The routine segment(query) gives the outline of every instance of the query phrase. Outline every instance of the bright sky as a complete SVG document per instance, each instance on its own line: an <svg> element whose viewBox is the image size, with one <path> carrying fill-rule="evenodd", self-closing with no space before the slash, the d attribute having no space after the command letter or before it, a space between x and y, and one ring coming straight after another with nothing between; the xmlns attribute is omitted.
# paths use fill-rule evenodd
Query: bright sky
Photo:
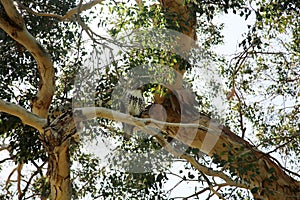
<svg viewBox="0 0 300 200"><path fill-rule="evenodd" d="M225 26L223 30L224 38L224 45L223 45L216 49L218 53L226 55L230 55L237 52L238 47L238 42L241 42L242 38L242 34L246 32L247 30L247 25L251 23L253 23L253 19L249 19L248 18L247 23L244 18L234 14L228 14L224 16L223 15L216 18L216 22L222 22L226 25Z"/></svg>

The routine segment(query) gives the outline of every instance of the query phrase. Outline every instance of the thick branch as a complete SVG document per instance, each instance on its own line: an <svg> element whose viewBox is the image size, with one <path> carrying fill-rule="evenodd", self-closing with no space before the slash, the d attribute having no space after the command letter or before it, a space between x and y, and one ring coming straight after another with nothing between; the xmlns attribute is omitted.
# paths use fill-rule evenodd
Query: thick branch
<svg viewBox="0 0 300 200"><path fill-rule="evenodd" d="M200 126L207 130L213 130L209 128L202 125L192 124L186 124L174 123L162 122L154 119L146 118L143 119L139 118L133 117L127 114L121 113L115 111L100 107L89 107L85 108L79 108L75 109L75 121L82 119L88 120L96 117L100 117L112 120L123 122L140 127L140 129L148 134L156 137L161 145L169 152L173 154L175 157L179 157L188 161L198 170L210 176L218 177L226 181L229 185L247 188L246 184L240 184L234 181L228 176L224 173L220 171L215 171L204 166L198 163L195 159L188 155L177 152L171 145L164 140L163 136L158 133L150 128L145 126L151 123L155 124L157 127L161 127L162 125L176 127L180 126L189 128L194 127L198 127Z"/></svg>
<svg viewBox="0 0 300 200"><path fill-rule="evenodd" d="M30 126L35 128L41 132L43 132L43 127L46 125L47 121L47 120L40 117L32 113L20 106L12 103L6 102L0 99L0 111L3 112L10 114L19 118L20 118L23 123Z"/></svg>
<svg viewBox="0 0 300 200"><path fill-rule="evenodd" d="M122 113L116 111L101 107L86 107L84 108L77 108L73 111L80 111L82 115L83 115L88 119L92 119L96 117L99 117L108 119L116 121L124 122L130 124L142 127L146 126L148 124L152 123L157 125L158 127L162 126L166 126L179 127L177 126L188 128L200 128L206 131L218 131L218 130L211 127L208 127L200 124L188 123L177 123L163 122L155 119L149 118L140 118L134 117L130 115Z"/></svg>
<svg viewBox="0 0 300 200"><path fill-rule="evenodd" d="M15 8L15 6L14 6L12 1L10 0L1 0L2 5L3 5L8 17L18 26L21 28L24 26L24 21L22 17Z"/></svg>
<svg viewBox="0 0 300 200"><path fill-rule="evenodd" d="M161 122L151 119L139 119L122 113L118 113L104 108L89 108L76 109L75 113L75 122L77 117L85 119L90 119L96 117L100 117L127 123L143 128L150 124L149 122L166 133L171 137L175 138L191 147L203 150L203 145L205 146L207 142L206 138L217 139L215 143L213 143L209 152L205 152L210 156L219 155L221 160L227 162L223 169L225 170L234 168L242 181L245 180L250 189L256 189L258 195L262 195L268 199L274 199L279 197L281 199L289 199L290 197L300 195L300 183L295 180L286 174L282 168L272 160L272 157L260 151L238 136L225 127L214 125L212 129L207 129L212 126L201 122L196 134L191 136L192 127L194 127L198 124L185 124L179 123L175 126L176 123L169 123ZM211 175L221 177L232 185L233 183L230 178L227 178L218 172L208 171L200 166L192 159L183 154L181 157L189 161L198 170ZM248 167L250 166L248 165L255 166L255 168L246 172L240 172L241 168ZM178 131L178 127L183 128L183 131ZM238 187L243 187L243 183ZM208 127L205 129L200 127Z"/></svg>
<svg viewBox="0 0 300 200"><path fill-rule="evenodd" d="M0 18L0 28L10 35L13 39L25 47L32 55L35 59L38 65L38 69L40 76L40 81L39 90L37 96L32 101L32 111L39 116L46 118L48 114L48 109L50 105L53 95L54 95L55 85L54 69L52 60L50 55L39 43L27 30L21 15L17 10L12 0L0 0L5 10L5 13L1 11Z"/></svg>

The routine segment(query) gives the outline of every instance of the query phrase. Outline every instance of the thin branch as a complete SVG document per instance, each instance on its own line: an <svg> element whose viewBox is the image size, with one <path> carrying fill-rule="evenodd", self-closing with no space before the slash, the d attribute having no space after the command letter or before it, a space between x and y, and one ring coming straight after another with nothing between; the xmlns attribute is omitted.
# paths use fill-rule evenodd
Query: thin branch
<svg viewBox="0 0 300 200"><path fill-rule="evenodd" d="M232 88L230 94L227 98L230 99L234 96L236 96L238 100L238 106L239 120L242 133L242 137L244 140L246 129L246 127L244 127L243 116L242 106L242 102L240 97L237 93L236 90L236 84L235 82L237 73L241 70L242 67L244 62L246 61L249 51L249 50L252 46L251 44L250 46L237 56L233 58L230 62L230 64L231 66L231 62L235 59L237 59L232 76Z"/></svg>
<svg viewBox="0 0 300 200"><path fill-rule="evenodd" d="M36 171L41 175L39 176L43 176L43 174L42 169L47 162L46 160L41 166L37 166L39 165L33 160L31 160L32 164L35 166L37 170Z"/></svg>
<svg viewBox="0 0 300 200"><path fill-rule="evenodd" d="M140 129L150 135L152 135L155 137L162 147L164 147L167 151L175 156L186 160L194 167L200 172L204 173L207 175L221 178L222 179L229 185L233 186L237 186L239 187L248 189L250 187L245 184L241 183L236 183L238 182L234 181L227 175L221 171L212 170L212 169L200 164L192 157L186 153L180 153L172 147L170 143L168 143L160 133L158 133L147 127L141 127Z"/></svg>
<svg viewBox="0 0 300 200"><path fill-rule="evenodd" d="M187 200L188 199L199 195L205 192L211 188L207 187L203 189L198 192L196 192L196 193L184 198L185 199Z"/></svg>
<svg viewBox="0 0 300 200"><path fill-rule="evenodd" d="M172 188L167 191L167 193L171 192L173 190L184 181L183 179L181 180L175 184Z"/></svg>
<svg viewBox="0 0 300 200"><path fill-rule="evenodd" d="M239 118L240 126L242 133L242 137L244 140L246 129L246 127L244 127L244 122L243 113L244 115L242 108L242 104L243 104L242 100L239 95L236 91L236 88L234 88L234 92L236 97L237 97L238 101L238 108Z"/></svg>
<svg viewBox="0 0 300 200"><path fill-rule="evenodd" d="M279 52L264 51L250 51L247 53L252 54L257 54L272 55L282 55L282 57L285 53L286 55L293 54L288 52L283 52L277 51Z"/></svg>
<svg viewBox="0 0 300 200"><path fill-rule="evenodd" d="M9 160L12 160L12 158L6 158L2 160L0 160L0 164L5 162Z"/></svg>
<svg viewBox="0 0 300 200"><path fill-rule="evenodd" d="M292 137L288 138L288 140L282 144L278 146L272 150L264 154L270 154L277 151L277 150L282 148L286 146L288 144L295 139L293 136L295 135L292 136ZM300 177L299 174L298 176Z"/></svg>
<svg viewBox="0 0 300 200"><path fill-rule="evenodd" d="M207 191L208 190L210 190L210 187L205 187L205 188L189 196L184 198L185 200L186 198L186 200L199 195ZM223 183L221 184L216 184L214 187L218 186L220 188L225 186L229 186L228 185L227 183Z"/></svg>
<svg viewBox="0 0 300 200"><path fill-rule="evenodd" d="M23 195L21 187L22 175L22 173L23 163L19 163L17 167L17 173L18 171L17 180L17 184L18 196L20 200L21 200Z"/></svg>
<svg viewBox="0 0 300 200"><path fill-rule="evenodd" d="M29 196L25 198L24 199L24 200L28 199L32 199L37 195L34 194Z"/></svg>
<svg viewBox="0 0 300 200"><path fill-rule="evenodd" d="M94 36L98 37L98 39L110 42L114 44L116 44L120 45L120 43L116 41L115 41L112 39L107 38L100 35L95 32L87 25L79 18L81 17L78 17L77 20L78 24L81 26L82 30L84 30L89 37L92 41L93 43L101 45L107 48L111 51L114 49L110 48L112 47L108 45L103 42L99 42Z"/></svg>
<svg viewBox="0 0 300 200"><path fill-rule="evenodd" d="M80 13L81 12L89 9L98 4L102 2L104 0L94 0L82 5L76 6L78 7L73 8L66 13L65 15L61 15L48 13L40 13L36 11L32 10L32 9L27 7L20 2L18 0L17 2L20 8L27 11L27 12L37 16L43 17L47 17L59 19L60 21L71 20L73 16L74 15L78 13L78 9Z"/></svg>
<svg viewBox="0 0 300 200"><path fill-rule="evenodd" d="M7 179L5 184L5 188L7 192L7 193L11 195L11 192L7 189L9 189L8 186L8 185L11 181L11 178L14 173L17 169L17 167L13 169L9 175Z"/></svg>
<svg viewBox="0 0 300 200"><path fill-rule="evenodd" d="M218 191L213 188L213 186L209 185L210 190L217 196L220 198L218 199L227 200L225 198L221 196L221 195Z"/></svg>
<svg viewBox="0 0 300 200"><path fill-rule="evenodd" d="M4 101L0 99L0 111L3 112L10 114L19 118L20 118L23 123L30 126L35 128L41 132L43 132L43 127L46 125L47 121L47 120L36 115L22 107L18 105Z"/></svg>
<svg viewBox="0 0 300 200"><path fill-rule="evenodd" d="M27 183L24 189L23 188L23 192L22 195L20 199L22 199L26 193L29 187L32 180L37 174L41 172L43 167L47 162L48 161L44 162L41 166L39 166L34 162L32 161L36 168L37 168L31 176L27 182Z"/></svg>
<svg viewBox="0 0 300 200"><path fill-rule="evenodd" d="M221 199L225 200L214 188L214 187L211 182L205 174L201 171L200 172L206 181L211 192L212 191L217 197L218 195L219 199Z"/></svg>

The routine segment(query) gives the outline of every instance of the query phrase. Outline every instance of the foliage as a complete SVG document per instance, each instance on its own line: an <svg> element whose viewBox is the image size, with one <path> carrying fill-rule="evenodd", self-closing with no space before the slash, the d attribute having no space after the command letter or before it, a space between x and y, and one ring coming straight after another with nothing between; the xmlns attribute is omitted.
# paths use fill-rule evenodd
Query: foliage
<svg viewBox="0 0 300 200"><path fill-rule="evenodd" d="M300 78L299 63L300 57L299 20L300 6L298 1L278 0L251 2L239 0L209 1L189 0L191 12L197 14L198 45L202 47L207 61L202 67L192 64L203 57L195 54L188 63L181 57L166 51L153 48L143 49L123 49L118 60L113 60L98 72L100 78L91 80L96 82L95 88L94 105L117 109L112 94L114 89L120 82L129 79L134 68L143 65L165 65L171 67L179 63L181 70L187 70L186 81L193 84L199 105L198 110L206 115L223 120L226 125L245 138L255 138L249 140L259 148L280 154L294 170L298 170L300 149L299 133L300 129L299 98ZM56 71L56 83L57 89L51 106L51 110L66 106L78 92L74 86L74 80L85 59L91 52L90 46L100 52L110 50L110 45L119 42L94 34L86 36L87 28L81 24L97 24L97 28L108 33L111 38L133 30L152 28L168 28L183 32L183 28L156 1L150 1L141 8L130 2L104 1L102 4L80 15L75 15L73 20L62 22L54 18L40 17L19 8L26 22L26 27L51 55ZM214 177L210 177L196 170L186 161L175 171L172 167L177 160L166 153L162 153L150 161L158 165L151 165L146 173L132 173L124 172L124 168L133 166L125 162L133 158L124 156L131 152L150 151L156 153L160 146L153 137L132 138L128 142L119 137L123 134L118 123L100 119L96 122L102 126L90 132L114 142L119 151L107 158L112 165L105 166L104 161L91 154L84 152L83 146L73 146L71 151L73 186L73 198L77 199L86 197L112 199L166 199L175 189L166 190L171 175L179 178L178 185L183 182L197 183L190 197L201 198L201 191L205 192L208 185L216 184ZM0 29L0 98L30 109L30 101L37 92L39 77L35 61L30 53ZM0 112L0 136L3 143L9 144L9 153L15 163L22 163L35 166L39 172L31 182L25 198L32 195L45 197L50 192L45 168L39 169L40 164L48 160L36 131L22 124L19 119ZM230 12L247 19L255 14L255 23L248 26L248 31L239 45L239 52L230 60L215 53L214 48L223 42L222 29L224 24L216 24L213 19L218 15L225 15ZM241 149L233 150L228 145L228 160L222 160L220 155L209 158L197 149L188 148L186 153L191 154L199 163L219 170L230 162L242 163L235 169L231 168L225 172L237 181L250 181L241 177L251 171L253 176L259 173L252 162L253 158L246 155L237 156L230 151L244 151ZM228 107L225 117L214 113L212 98L220 88L216 87L210 91L202 93L196 85L197 80L202 80L202 74L196 74L200 67L209 68L212 63L218 66L227 88L232 94L227 100ZM59 2L50 0L36 1L19 1L25 6L38 12L64 14L79 3L75 0ZM227 187L219 187L221 196L226 199L252 199L248 191ZM145 94L150 98L156 93L166 95L159 85L155 84L143 85ZM0 197L14 198L16 194L4 190L0 192ZM2 188L14 191L13 187L9 189L3 182ZM175 141L174 145L184 148L181 143ZM0 17L3 10L2 4L0 4ZM214 196L211 190L207 197ZM145 157L135 158L144 161Z"/></svg>
<svg viewBox="0 0 300 200"><path fill-rule="evenodd" d="M230 88L234 87L238 91L241 101L231 102L232 110L242 110L245 124L251 124L258 139L257 144L274 152L284 153L283 157L293 166L295 162L300 162L291 158L299 153L299 138L294 136L299 132L299 72L299 16L295 13L298 13L300 8L298 2L284 1L275 1L267 2L263 1L257 3L256 18L256 22L253 26L249 26L249 31L244 40L239 44L243 51L233 59L233 65L229 66L225 76L232 76L232 80L228 84Z"/></svg>

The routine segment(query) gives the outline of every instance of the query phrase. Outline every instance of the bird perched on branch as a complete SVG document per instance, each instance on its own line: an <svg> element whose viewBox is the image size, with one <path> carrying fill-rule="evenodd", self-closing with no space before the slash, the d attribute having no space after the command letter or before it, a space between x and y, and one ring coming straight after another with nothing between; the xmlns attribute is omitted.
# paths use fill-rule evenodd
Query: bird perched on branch
<svg viewBox="0 0 300 200"><path fill-rule="evenodd" d="M120 111L123 113L129 114L135 117L140 117L141 114L145 107L145 102L142 93L142 89L140 88L136 88L138 89L131 90L127 90L123 96L123 98L120 105ZM124 135L124 139L128 140L133 131L134 127L133 125L122 123L123 125Z"/></svg>

